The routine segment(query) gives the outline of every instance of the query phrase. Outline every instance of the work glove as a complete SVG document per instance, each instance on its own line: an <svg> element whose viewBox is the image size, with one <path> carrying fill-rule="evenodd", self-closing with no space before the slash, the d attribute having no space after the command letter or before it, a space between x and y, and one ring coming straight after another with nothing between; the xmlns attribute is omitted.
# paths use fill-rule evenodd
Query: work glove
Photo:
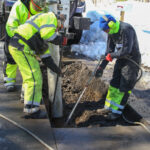
<svg viewBox="0 0 150 150"><path fill-rule="evenodd" d="M64 36L60 34L58 34L55 39L54 39L51 41L50 42L56 45L63 45L63 46L67 45L67 37Z"/></svg>
<svg viewBox="0 0 150 150"><path fill-rule="evenodd" d="M106 60L111 62L112 60L111 54L109 52L105 58Z"/></svg>
<svg viewBox="0 0 150 150"><path fill-rule="evenodd" d="M46 66L47 67L60 76L61 74L61 70L54 62L51 56L49 56L45 58L42 58L42 61Z"/></svg>
<svg viewBox="0 0 150 150"><path fill-rule="evenodd" d="M99 67L96 71L95 76L96 78L101 77L102 77L103 73L103 68Z"/></svg>

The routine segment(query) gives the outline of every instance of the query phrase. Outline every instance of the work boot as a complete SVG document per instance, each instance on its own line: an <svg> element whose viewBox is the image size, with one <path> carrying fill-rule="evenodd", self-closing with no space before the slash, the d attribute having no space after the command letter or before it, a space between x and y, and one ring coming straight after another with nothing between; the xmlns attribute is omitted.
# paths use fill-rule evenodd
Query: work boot
<svg viewBox="0 0 150 150"><path fill-rule="evenodd" d="M28 119L44 119L48 118L47 115L47 113L43 111L39 110L38 111L33 113L24 115L23 118Z"/></svg>
<svg viewBox="0 0 150 150"><path fill-rule="evenodd" d="M48 118L47 113L43 111L40 110L39 106L32 105L34 106L30 105L25 105L24 110L25 114L26 113L23 117L23 118L28 119L44 119Z"/></svg>
<svg viewBox="0 0 150 150"><path fill-rule="evenodd" d="M6 86L7 93L8 92L14 92L16 89L15 85L8 85L10 86Z"/></svg>
<svg viewBox="0 0 150 150"><path fill-rule="evenodd" d="M109 113L105 118L107 119L105 120L110 120L111 121L119 119L121 116L120 114L113 113Z"/></svg>

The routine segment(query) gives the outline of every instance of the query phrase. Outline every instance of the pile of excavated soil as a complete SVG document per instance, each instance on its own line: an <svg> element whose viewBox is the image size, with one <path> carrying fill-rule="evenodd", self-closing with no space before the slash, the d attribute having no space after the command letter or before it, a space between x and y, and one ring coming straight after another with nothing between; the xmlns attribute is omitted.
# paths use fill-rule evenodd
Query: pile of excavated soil
<svg viewBox="0 0 150 150"><path fill-rule="evenodd" d="M62 86L63 92L63 99L64 99L66 103L72 103L76 102L79 97L79 96L86 86L87 82L88 82L92 75L92 73L85 64L82 64L81 62L77 62L75 63L67 64L63 64L62 70L63 76L62 80L63 82ZM101 99L106 93L108 86L99 78L97 78L97 79L93 77L91 81L88 85L88 87L85 92L81 100L81 102L88 101L97 101Z"/></svg>

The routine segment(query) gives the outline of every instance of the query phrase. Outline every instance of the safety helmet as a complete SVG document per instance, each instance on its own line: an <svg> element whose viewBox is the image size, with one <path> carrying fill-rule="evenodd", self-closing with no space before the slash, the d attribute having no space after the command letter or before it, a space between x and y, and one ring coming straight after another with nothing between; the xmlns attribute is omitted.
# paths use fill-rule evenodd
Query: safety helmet
<svg viewBox="0 0 150 150"><path fill-rule="evenodd" d="M46 0L31 0L32 4L38 9L41 10L45 8L46 4Z"/></svg>
<svg viewBox="0 0 150 150"><path fill-rule="evenodd" d="M112 27L112 26L116 21L116 20L113 16L109 15L105 15L101 17L100 18L100 24L99 25L102 30L106 30Z"/></svg>
<svg viewBox="0 0 150 150"><path fill-rule="evenodd" d="M108 33L110 34L117 33L119 29L120 22L115 19L112 15L105 15L101 17L100 18L99 26L103 31L107 31L109 28L109 32Z"/></svg>

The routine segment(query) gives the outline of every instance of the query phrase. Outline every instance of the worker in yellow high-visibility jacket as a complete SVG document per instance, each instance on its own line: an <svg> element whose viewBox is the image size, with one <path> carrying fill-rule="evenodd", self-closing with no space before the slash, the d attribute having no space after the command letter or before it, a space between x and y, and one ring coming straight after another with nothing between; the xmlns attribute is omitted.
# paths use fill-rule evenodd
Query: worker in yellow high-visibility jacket
<svg viewBox="0 0 150 150"><path fill-rule="evenodd" d="M61 71L59 67L55 64L50 54L49 45L48 47L48 42L50 42L57 45L61 45L63 38L56 33L57 25L57 19L54 13L50 12L48 13L41 13L34 16L27 20L25 24L21 25L14 31L14 35L11 39L9 45L9 49L10 53L14 59L18 66L21 73L23 79L24 95L24 112L28 114L25 115L26 118L41 118L45 117L45 113L44 115L40 110L40 104L42 97L42 77L40 68L38 60L37 61L36 56L39 56L44 64L54 72L60 75Z"/></svg>
<svg viewBox="0 0 150 150"><path fill-rule="evenodd" d="M44 7L45 9L46 0L18 0L13 6L12 8L6 24L6 39L5 43L4 54L5 56L3 69L4 73L4 85L6 88L8 92L15 91L16 74L17 70L17 66L15 62L9 52L8 48L8 44L10 40L10 39L14 34L15 29L17 29L20 25L25 23L30 17L43 11Z"/></svg>

